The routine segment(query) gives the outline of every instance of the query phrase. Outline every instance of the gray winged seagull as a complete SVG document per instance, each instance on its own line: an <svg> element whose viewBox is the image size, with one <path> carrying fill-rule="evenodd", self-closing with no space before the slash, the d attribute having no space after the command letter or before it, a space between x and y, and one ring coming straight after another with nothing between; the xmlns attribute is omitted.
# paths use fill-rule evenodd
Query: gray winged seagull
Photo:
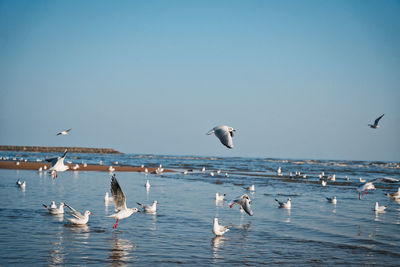
<svg viewBox="0 0 400 267"><path fill-rule="evenodd" d="M368 190L376 190L376 189L374 185L375 182L380 182L378 181L387 182L397 182L400 180L388 177L384 177L382 178L378 178L365 183L357 188L358 193L359 195L359 199L361 199L361 192L363 196L364 194L365 190L367 195L368 194Z"/></svg>
<svg viewBox="0 0 400 267"><path fill-rule="evenodd" d="M57 132L57 136L62 135L66 135L73 129L69 129L62 131L58 133Z"/></svg>
<svg viewBox="0 0 400 267"><path fill-rule="evenodd" d="M222 144L231 149L233 148L233 143L232 139L236 130L231 127L227 126L216 126L207 133L207 135L210 135L214 133L217 138L219 139Z"/></svg>
<svg viewBox="0 0 400 267"><path fill-rule="evenodd" d="M64 164L64 160L66 156L67 152L67 148L64 152L63 156L61 157L46 159L47 162L51 162L52 166L49 170L52 174L52 177L54 172L54 177L58 177L58 172L62 172L68 170L69 167L65 165Z"/></svg>
<svg viewBox="0 0 400 267"><path fill-rule="evenodd" d="M120 219L122 219L130 217L133 213L140 212L137 208L127 208L126 203L126 198L115 176L115 173L111 178L111 190L112 196L114 200L115 210L117 212L109 216L106 217L108 217L116 219L116 222L113 227L114 229L117 228Z"/></svg>
<svg viewBox="0 0 400 267"><path fill-rule="evenodd" d="M253 216L253 212L250 205L251 203L251 201L248 195L247 194L243 194L239 199L232 200L234 201L230 204L230 208L231 208L236 204L240 206L248 215Z"/></svg>
<svg viewBox="0 0 400 267"><path fill-rule="evenodd" d="M376 129L380 127L378 124L380 119L384 116L384 114L382 115L376 119L373 125L369 124L367 125L371 127L370 128Z"/></svg>
<svg viewBox="0 0 400 267"><path fill-rule="evenodd" d="M70 209L71 211L68 213L74 217L72 218L66 218L67 220L73 224L79 225L83 225L88 223L87 222L89 221L89 215L92 215L92 213L88 210L85 211L83 215L81 213L70 206L68 204L64 203L64 205Z"/></svg>

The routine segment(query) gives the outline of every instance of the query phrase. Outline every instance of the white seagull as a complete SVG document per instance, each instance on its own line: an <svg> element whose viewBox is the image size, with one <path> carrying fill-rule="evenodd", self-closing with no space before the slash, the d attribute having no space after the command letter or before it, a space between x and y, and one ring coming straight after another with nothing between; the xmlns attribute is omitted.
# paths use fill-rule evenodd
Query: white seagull
<svg viewBox="0 0 400 267"><path fill-rule="evenodd" d="M89 215L92 215L92 213L88 210L85 211L83 216L81 213L70 206L68 204L64 203L64 205L70 209L71 211L68 213L74 217L75 218L66 218L70 223L78 225L82 225L87 224L87 223L89 220Z"/></svg>
<svg viewBox="0 0 400 267"><path fill-rule="evenodd" d="M388 206L379 206L378 202L376 202L374 210L376 212L384 212L387 207Z"/></svg>
<svg viewBox="0 0 400 267"><path fill-rule="evenodd" d="M44 204L42 204L44 208L48 210L50 214L56 215L60 214L64 214L64 204L65 203L61 202L59 208L56 207L58 206L56 206L54 201L53 201L50 207Z"/></svg>
<svg viewBox="0 0 400 267"><path fill-rule="evenodd" d="M54 172L54 177L58 177L58 172L62 172L68 170L69 167L66 165L64 165L64 161L67 153L67 149L66 149L62 157L61 157L46 159L47 162L51 162L52 166L49 169L50 172L51 170L52 176Z"/></svg>
<svg viewBox="0 0 400 267"><path fill-rule="evenodd" d="M247 188L244 188L248 191L255 191L255 185L254 184L249 187Z"/></svg>
<svg viewBox="0 0 400 267"><path fill-rule="evenodd" d="M226 226L219 225L218 220L218 218L214 218L213 229L213 233L217 236L221 236L228 231L229 231L229 228Z"/></svg>
<svg viewBox="0 0 400 267"><path fill-rule="evenodd" d="M216 127L215 127L208 132L207 135L210 135L214 133L217 138L219 139L222 144L231 149L233 148L233 143L232 139L234 135L234 133L232 132L237 131L231 127L227 126L218 126Z"/></svg>
<svg viewBox="0 0 400 267"><path fill-rule="evenodd" d="M324 188L327 184L327 181L323 180L322 179L321 184Z"/></svg>
<svg viewBox="0 0 400 267"><path fill-rule="evenodd" d="M285 203L286 202L282 202L276 199L274 200L279 204L279 208L291 209L291 198L288 198L287 202Z"/></svg>
<svg viewBox="0 0 400 267"><path fill-rule="evenodd" d="M397 192L393 193L387 193L386 196L388 196L394 199L399 199L400 197L400 187L399 187Z"/></svg>
<svg viewBox="0 0 400 267"><path fill-rule="evenodd" d="M280 166L277 170L277 175L280 176L282 175L281 171L281 167Z"/></svg>
<svg viewBox="0 0 400 267"><path fill-rule="evenodd" d="M328 202L333 204L336 205L337 203L337 199L335 195L333 198L326 197L326 198Z"/></svg>
<svg viewBox="0 0 400 267"><path fill-rule="evenodd" d="M219 194L217 191L216 196L216 201L223 201L225 198L226 194L220 195Z"/></svg>
<svg viewBox="0 0 400 267"><path fill-rule="evenodd" d="M142 204L137 202L138 205L142 207L144 212L147 213L156 213L157 209L157 205L158 203L155 199L152 205L144 205Z"/></svg>
<svg viewBox="0 0 400 267"><path fill-rule="evenodd" d="M380 119L384 116L384 114L382 115L376 119L373 125L369 124L367 125L371 128L376 129L380 127L378 124Z"/></svg>
<svg viewBox="0 0 400 267"><path fill-rule="evenodd" d="M384 178L378 178L365 183L357 188L358 193L359 195L359 199L361 199L361 192L363 196L365 190L368 195L368 190L376 190L376 189L374 185L375 182L380 182L378 181L387 182L396 182L400 181L397 179L386 177L382 177Z"/></svg>
<svg viewBox="0 0 400 267"><path fill-rule="evenodd" d="M126 203L126 198L114 174L111 178L111 191L114 201L116 213L109 216L106 217L108 217L116 219L116 222L113 227L114 229L117 228L120 219L123 219L129 217L134 213L138 212L140 211L136 208L127 208Z"/></svg>
<svg viewBox="0 0 400 267"><path fill-rule="evenodd" d="M248 215L253 216L253 212L250 205L251 204L251 200L247 194L243 194L239 199L232 200L234 201L230 204L230 208L231 208L236 204L242 207L242 208Z"/></svg>
<svg viewBox="0 0 400 267"><path fill-rule="evenodd" d="M21 182L19 178L16 183L19 188L24 189L26 188L26 181Z"/></svg>
<svg viewBox="0 0 400 267"><path fill-rule="evenodd" d="M61 132L57 133L57 137L59 135L67 135L69 132L70 131L73 129L68 129L66 130L65 130Z"/></svg>

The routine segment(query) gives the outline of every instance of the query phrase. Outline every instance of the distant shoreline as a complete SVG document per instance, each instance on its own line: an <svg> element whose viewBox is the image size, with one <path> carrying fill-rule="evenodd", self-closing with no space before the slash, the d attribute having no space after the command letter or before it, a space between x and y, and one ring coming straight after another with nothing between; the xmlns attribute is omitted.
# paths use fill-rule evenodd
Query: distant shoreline
<svg viewBox="0 0 400 267"><path fill-rule="evenodd" d="M97 148L75 147L62 147L40 146L16 146L4 145L0 145L0 151L14 151L19 152L17 151L28 152L54 152L61 153L65 151L66 149L71 153L83 153L104 154L120 154L122 153L118 151L113 149L107 148Z"/></svg>

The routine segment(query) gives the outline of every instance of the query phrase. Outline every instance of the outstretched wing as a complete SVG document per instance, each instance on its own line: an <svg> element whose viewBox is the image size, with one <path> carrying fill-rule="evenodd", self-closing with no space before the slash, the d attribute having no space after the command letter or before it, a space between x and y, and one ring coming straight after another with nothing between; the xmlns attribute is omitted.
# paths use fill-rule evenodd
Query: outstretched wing
<svg viewBox="0 0 400 267"><path fill-rule="evenodd" d="M127 209L126 204L126 198L115 176L115 174L113 174L113 175L111 178L111 193L113 197L116 210L120 210Z"/></svg>
<svg viewBox="0 0 400 267"><path fill-rule="evenodd" d="M233 144L232 137L229 131L226 128L228 127L218 127L214 132L215 134L219 139L222 144L231 149L233 148Z"/></svg>
<svg viewBox="0 0 400 267"><path fill-rule="evenodd" d="M388 177L384 177L382 178L378 178L370 181L368 181L372 183L381 181L384 182L397 182L400 180L393 178Z"/></svg>
<svg viewBox="0 0 400 267"><path fill-rule="evenodd" d="M384 115L385 114L382 115L375 120L374 125L377 126L379 121Z"/></svg>
<svg viewBox="0 0 400 267"><path fill-rule="evenodd" d="M248 199L244 199L244 205L243 203L242 207L248 215L253 216L253 213Z"/></svg>
<svg viewBox="0 0 400 267"><path fill-rule="evenodd" d="M66 203L63 204L71 210L70 214L76 218L78 219L82 219L85 218L80 212L76 210Z"/></svg>

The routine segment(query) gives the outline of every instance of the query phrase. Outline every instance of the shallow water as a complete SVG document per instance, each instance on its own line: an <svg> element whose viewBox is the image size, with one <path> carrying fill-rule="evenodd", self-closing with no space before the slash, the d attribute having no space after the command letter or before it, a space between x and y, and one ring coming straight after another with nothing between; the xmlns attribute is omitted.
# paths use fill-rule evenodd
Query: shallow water
<svg viewBox="0 0 400 267"><path fill-rule="evenodd" d="M105 155L73 154L66 157L74 163L97 163L101 158L106 166L117 160L121 164L155 166L161 163L164 167L176 169L181 171L162 176L150 175L146 177L143 173L116 173L117 177L127 197L128 207L135 207L137 202L151 204L155 199L159 202L157 215L137 213L126 219L121 220L117 230L112 229L115 220L105 217L113 212L113 206L104 206L104 195L110 186L110 174L103 172L62 172L55 181L47 175L40 175L35 171L0 170L0 241L0 265L25 265L29 264L56 265L100 264L117 266L134 264L150 266L182 263L186 265L259 265L276 263L290 265L378 264L397 265L400 258L400 204L386 197L383 193L394 192L400 183L377 183L378 189L359 200L356 190L359 177L370 179L384 177L400 178L399 162L361 162L228 158L184 157L145 155ZM48 204L53 200L66 202L81 212L87 209L93 213L86 227L73 227L63 218L47 214L41 203ZM255 184L257 190L251 195L254 217L241 213L236 206L230 210L228 201L247 192L243 187ZM215 238L212 233L213 217L218 217L221 224L230 225L231 230L222 237ZM297 171L307 174L307 179L275 177L275 171L280 165L284 174ZM15 156L27 158L32 161L52 155L35 153L2 153L0 156ZM336 183L328 183L328 187L320 187L318 174L322 171L328 174L336 174ZM275 199L286 200L289 196L292 200L292 210L278 209ZM388 207L385 213L376 214L373 210L376 201ZM228 200L221 204L215 203L215 192L227 194ZM28 182L25 192L16 187L15 183L18 178ZM223 169L222 175L210 177L209 170ZM336 195L338 199L336 207L324 199ZM147 193L144 186L146 178L150 180L151 188ZM185 176L181 172L185 169L194 169ZM200 169L204 166L208 169L204 174ZM350 182L346 182L345 175L350 177ZM223 176L226 170L230 178Z"/></svg>

